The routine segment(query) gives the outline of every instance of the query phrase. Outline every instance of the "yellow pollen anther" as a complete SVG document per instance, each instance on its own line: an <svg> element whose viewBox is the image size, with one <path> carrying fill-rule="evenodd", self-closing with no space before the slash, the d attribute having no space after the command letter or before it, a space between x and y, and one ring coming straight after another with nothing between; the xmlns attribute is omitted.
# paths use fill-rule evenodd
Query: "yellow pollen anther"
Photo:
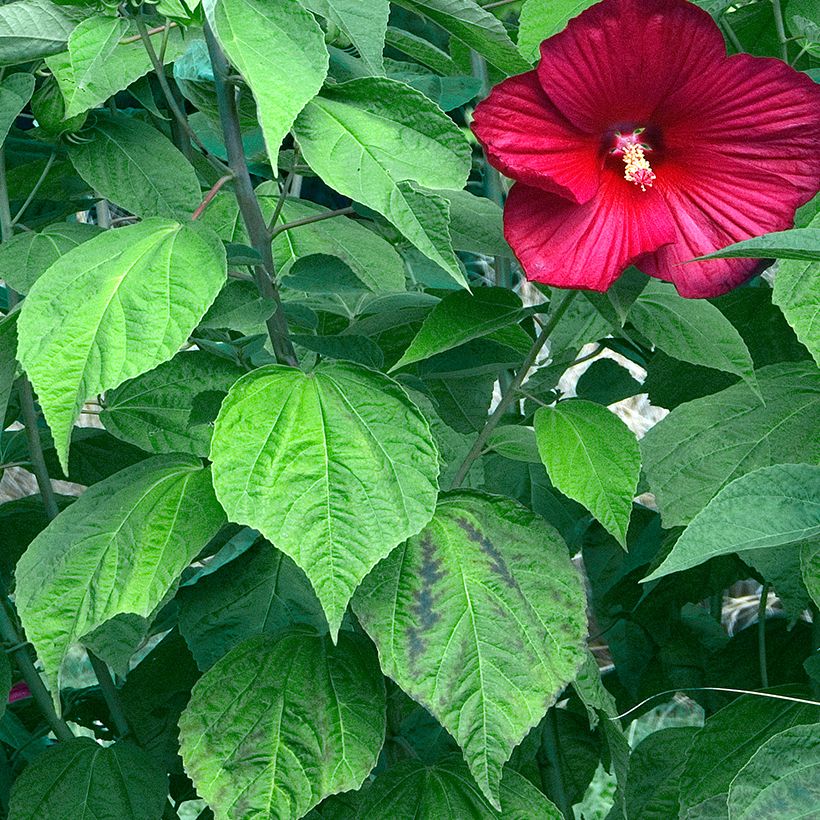
<svg viewBox="0 0 820 820"><path fill-rule="evenodd" d="M628 181L640 186L642 191L646 191L647 187L651 187L656 178L648 160L646 159L643 147L638 144L632 144L625 147L622 157L625 165L624 174L624 178Z"/></svg>

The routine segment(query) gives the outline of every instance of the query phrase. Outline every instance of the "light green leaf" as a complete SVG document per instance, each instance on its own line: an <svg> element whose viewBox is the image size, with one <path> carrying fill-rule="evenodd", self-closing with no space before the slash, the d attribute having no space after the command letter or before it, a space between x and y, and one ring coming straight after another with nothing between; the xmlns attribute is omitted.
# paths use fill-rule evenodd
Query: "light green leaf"
<svg viewBox="0 0 820 820"><path fill-rule="evenodd" d="M808 705L750 696L737 699L710 717L695 736L687 753L680 784L680 798L681 816L686 817L687 810L692 810L693 816L721 820L729 817L726 807L727 793L734 778L756 752L770 737L793 726L813 723L817 719L818 709ZM702 812L698 810L707 801L714 801L712 811Z"/></svg>
<svg viewBox="0 0 820 820"><path fill-rule="evenodd" d="M696 259L728 258L765 258L792 259L810 261L820 261L820 227L812 226L771 233L736 243L710 254Z"/></svg>
<svg viewBox="0 0 820 820"><path fill-rule="evenodd" d="M57 5L47 0L20 0L0 6L0 65L4 66L33 61L45 56L56 53L64 49L69 35L81 18L80 13L64 5Z"/></svg>
<svg viewBox="0 0 820 820"><path fill-rule="evenodd" d="M334 25L350 40L370 73L382 74L384 70L383 53L389 13L389 0L369 0L365 5L359 0L299 0L307 9L321 16Z"/></svg>
<svg viewBox="0 0 820 820"><path fill-rule="evenodd" d="M665 527L685 525L729 482L755 469L780 463L820 463L820 440L817 435L817 409L820 398L820 375L812 362L776 364L757 371L757 378L765 404L742 383L717 393L680 405L648 432L641 442L644 467L651 491L655 494Z"/></svg>
<svg viewBox="0 0 820 820"><path fill-rule="evenodd" d="M740 376L753 390L758 391L752 358L745 343L737 330L717 308L704 300L685 299L676 293L674 286L651 279L628 312L628 318L635 328L653 344L672 357L694 364L714 368Z"/></svg>
<svg viewBox="0 0 820 820"><path fill-rule="evenodd" d="M498 809L503 765L530 729L537 724L583 662L586 631L585 597L579 576L558 533L526 508L508 499L462 491L443 496L428 527L393 552L368 575L354 599L354 612L377 646L383 671L427 710L453 735L485 797Z"/></svg>
<svg viewBox="0 0 820 820"><path fill-rule="evenodd" d="M539 408L533 418L539 452L553 485L564 494L584 505L603 526L626 548L626 535L640 472L640 451L634 435L618 417L603 406L583 400L560 401L556 406Z"/></svg>
<svg viewBox="0 0 820 820"><path fill-rule="evenodd" d="M113 117L98 115L95 125L83 133L87 140L69 145L69 158L80 176L99 194L139 217L157 216L182 219L189 218L201 201L200 187L193 167L178 149L156 129L132 117L118 115Z"/></svg>
<svg viewBox="0 0 820 820"><path fill-rule="evenodd" d="M492 256L512 256L512 252L504 237L503 228L503 212L500 206L491 200L484 197L475 196L467 191L447 191L442 194L450 202L450 230L453 246L456 250Z"/></svg>
<svg viewBox="0 0 820 820"><path fill-rule="evenodd" d="M403 540L419 531L432 517L437 492L438 456L427 422L399 385L385 376L349 363L322 364L309 374L278 365L263 367L240 379L229 392L216 422L211 451L216 492L231 520L256 528L306 572L321 602L335 637L349 600L362 578ZM350 514L357 509L367 514Z"/></svg>
<svg viewBox="0 0 820 820"><path fill-rule="evenodd" d="M820 805L820 722L790 728L772 737L758 749L745 766L740 770L730 786L728 798L729 817L733 820L756 820L767 817L782 820L796 820L813 816Z"/></svg>
<svg viewBox="0 0 820 820"><path fill-rule="evenodd" d="M415 62L419 63L444 76L456 75L460 73L460 69L448 54L425 39L402 29L392 27L388 27L386 34L386 44L412 58Z"/></svg>
<svg viewBox="0 0 820 820"><path fill-rule="evenodd" d="M35 85L35 79L32 74L20 73L14 73L3 79L0 85L0 146L3 144L15 120L31 98Z"/></svg>
<svg viewBox="0 0 820 820"><path fill-rule="evenodd" d="M282 142L300 111L320 90L327 74L329 58L322 30L313 16L295 0L204 0L203 5L210 24L227 56L249 85L256 101L259 118L274 174L277 170L278 153Z"/></svg>
<svg viewBox="0 0 820 820"><path fill-rule="evenodd" d="M501 21L488 11L483 9L473 0L396 0L398 5L426 16L483 56L489 63L508 75L520 73L531 68L530 64L521 58Z"/></svg>
<svg viewBox="0 0 820 820"><path fill-rule="evenodd" d="M820 467L804 464L777 464L748 473L725 486L691 522L661 565L643 580L648 581L701 564L713 557L744 551L797 544L820 536Z"/></svg>
<svg viewBox="0 0 820 820"><path fill-rule="evenodd" d="M65 100L65 118L67 119L99 105L118 92L126 88L151 70L152 65L144 45L139 39L125 44L119 41L137 35L136 25L117 17L93 16L81 22L69 35L67 51L47 58L46 63L56 80ZM184 51L182 28L176 27L169 31L164 57L164 63L173 62ZM154 50L161 51L157 42Z"/></svg>
<svg viewBox="0 0 820 820"><path fill-rule="evenodd" d="M294 624L311 625L320 632L326 632L326 622L318 600L305 574L286 556L261 538L252 548L225 566L201 579L194 585L180 590L176 599L179 604L179 628L200 668L206 670L245 639L263 633L271 633Z"/></svg>
<svg viewBox="0 0 820 820"><path fill-rule="evenodd" d="M820 607L820 542L815 542L803 545L800 551L800 559L801 573L806 589L815 605Z"/></svg>
<svg viewBox="0 0 820 820"><path fill-rule="evenodd" d="M540 58L539 48L541 43L565 28L568 22L593 4L597 0L525 0L520 15L518 41L518 49L524 59L533 64Z"/></svg>
<svg viewBox="0 0 820 820"><path fill-rule="evenodd" d="M365 639L347 632L340 633L338 646L307 628L299 627L245 640L208 671L193 688L189 704L180 720L181 752L186 771L219 820L244 820L251 817L275 817L279 820L297 820L330 794L359 788L376 764L385 734L385 688L373 650Z"/></svg>
<svg viewBox="0 0 820 820"><path fill-rule="evenodd" d="M517 424L505 424L495 428L487 442L487 447L507 458L528 463L541 463L535 432L533 428Z"/></svg>
<svg viewBox="0 0 820 820"><path fill-rule="evenodd" d="M379 775L372 784L353 798L356 804L355 817L359 820L415 820L420 817L441 820L493 820L519 818L529 820L561 820L562 814L549 800L522 775L511 769L506 769L500 788L501 811L497 811L476 787L464 762L456 756L449 756L428 767L418 760L403 760Z"/></svg>
<svg viewBox="0 0 820 820"><path fill-rule="evenodd" d="M15 820L63 820L68 817L116 818L120 820L159 820L167 801L168 777L144 751L133 745L119 742L105 748L89 737L79 737L51 747L29 764L14 783L10 796L9 817Z"/></svg>
<svg viewBox="0 0 820 820"><path fill-rule="evenodd" d="M449 203L435 192L417 190L411 182L429 189L462 189L466 183L470 167L470 150L465 138L454 123L433 103L419 92L402 83L383 78L363 78L329 88L307 105L295 123L294 133L308 165L331 187L382 214L423 253L441 266L461 284L464 280L453 251L449 231Z"/></svg>
<svg viewBox="0 0 820 820"><path fill-rule="evenodd" d="M171 360L107 393L100 419L109 432L121 439L152 453L188 453L204 457L209 453L213 422L223 399L232 385L245 371L233 362L202 351L179 353ZM192 418L193 411L205 411L206 418L211 408L210 423L199 417Z"/></svg>
<svg viewBox="0 0 820 820"><path fill-rule="evenodd" d="M384 239L355 220L341 216L282 232L273 240L273 250L279 276L286 277L297 260L318 254L338 257L346 264L367 289L374 291L400 291L405 289L405 270L403 262L396 250ZM277 225L282 225L329 211L329 209L306 200L288 199L283 206ZM263 183L256 191L267 220L272 217L278 198L278 187L271 183Z"/></svg>
<svg viewBox="0 0 820 820"><path fill-rule="evenodd" d="M810 351L816 362L820 365L820 262L808 262L804 260L784 260L778 266L774 282L772 301L779 306L788 322L794 330L798 338ZM820 231L820 215L811 222L811 227Z"/></svg>
<svg viewBox="0 0 820 820"><path fill-rule="evenodd" d="M182 456L160 456L134 465L91 487L34 539L18 563L16 571L16 604L28 639L33 643L57 699L62 664L68 650L84 637L115 616L128 613L149 618L187 566L224 523L224 515L214 496L208 471L197 458Z"/></svg>
<svg viewBox="0 0 820 820"><path fill-rule="evenodd" d="M403 356L390 370L395 370L456 347L474 339L489 335L500 329L516 323L524 316L520 298L511 291L501 288L478 288L474 293L460 291L449 294L434 307Z"/></svg>
<svg viewBox="0 0 820 820"><path fill-rule="evenodd" d="M105 232L59 258L35 283L23 305L18 327L20 361L31 379L52 432L62 467L66 470L72 426L84 402L101 392L111 389L173 357L213 301L227 276L223 245L208 229L193 222L183 224L161 219L149 219L139 224Z"/></svg>
<svg viewBox="0 0 820 820"><path fill-rule="evenodd" d="M46 226L41 232L28 231L18 235L0 245L0 278L20 293L27 293L38 278L62 255L100 233L101 229L93 225L78 223L58 223Z"/></svg>
<svg viewBox="0 0 820 820"><path fill-rule="evenodd" d="M244 335L258 335L266 332L265 325L267 320L276 311L276 303L274 299L261 297L254 282L245 280L229 279L218 295L198 326L202 328L209 328L234 330Z"/></svg>

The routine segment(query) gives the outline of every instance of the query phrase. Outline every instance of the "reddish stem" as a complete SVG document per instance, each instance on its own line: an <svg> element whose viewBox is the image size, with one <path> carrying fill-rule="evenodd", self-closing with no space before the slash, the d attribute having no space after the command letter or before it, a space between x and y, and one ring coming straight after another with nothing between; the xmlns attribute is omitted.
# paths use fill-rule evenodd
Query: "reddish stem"
<svg viewBox="0 0 820 820"><path fill-rule="evenodd" d="M202 214L224 184L233 179L233 173L222 177L216 182L208 192L202 202L192 214L192 220L197 220Z"/></svg>

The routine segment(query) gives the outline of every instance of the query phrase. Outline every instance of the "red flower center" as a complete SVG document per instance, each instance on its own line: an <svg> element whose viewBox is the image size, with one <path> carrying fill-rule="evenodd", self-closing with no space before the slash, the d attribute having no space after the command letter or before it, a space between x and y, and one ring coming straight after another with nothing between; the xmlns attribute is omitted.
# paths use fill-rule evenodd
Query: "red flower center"
<svg viewBox="0 0 820 820"><path fill-rule="evenodd" d="M610 156L620 158L624 164L624 179L640 187L643 192L652 186L656 178L655 174L646 155L655 149L649 141L650 138L645 127L639 127L627 132L619 128L608 131L604 138L604 142Z"/></svg>

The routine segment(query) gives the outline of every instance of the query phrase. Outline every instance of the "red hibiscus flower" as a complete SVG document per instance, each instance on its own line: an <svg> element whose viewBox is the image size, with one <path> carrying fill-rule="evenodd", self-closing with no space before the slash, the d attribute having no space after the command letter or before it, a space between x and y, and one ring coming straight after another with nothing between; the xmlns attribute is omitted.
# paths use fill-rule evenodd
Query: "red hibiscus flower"
<svg viewBox="0 0 820 820"><path fill-rule="evenodd" d="M503 81L476 109L473 129L492 164L515 181L505 207L505 234L529 279L561 287L605 290L632 263L649 275L672 282L684 297L715 297L742 283L759 269L760 261L739 259L692 262L688 260L746 238L791 227L796 208L810 199L820 187L820 87L779 60L740 54L727 57L721 32L708 14L684 0L604 0L571 21L566 29L543 43L538 69Z"/></svg>

